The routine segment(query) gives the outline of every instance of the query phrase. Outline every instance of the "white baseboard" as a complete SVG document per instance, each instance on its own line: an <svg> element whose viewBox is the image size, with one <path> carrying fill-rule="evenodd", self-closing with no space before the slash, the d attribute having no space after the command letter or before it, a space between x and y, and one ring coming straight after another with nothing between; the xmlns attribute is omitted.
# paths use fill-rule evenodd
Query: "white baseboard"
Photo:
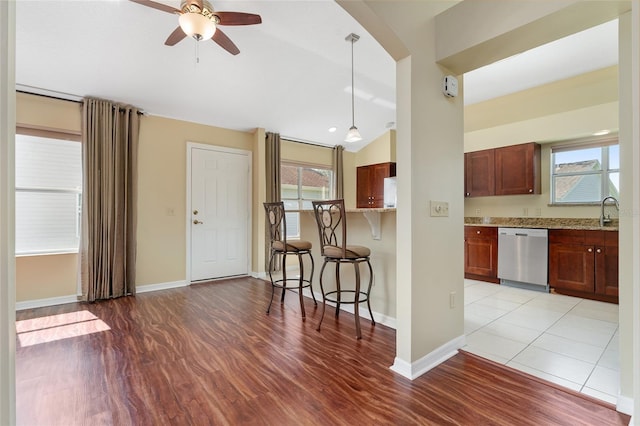
<svg viewBox="0 0 640 426"><path fill-rule="evenodd" d="M464 346L466 336L462 335L446 343L413 363L410 363L397 357L394 360L394 364L389 368L393 371L412 380L422 375L458 353L458 349Z"/></svg>
<svg viewBox="0 0 640 426"><path fill-rule="evenodd" d="M376 322L391 328L396 329L396 318L385 315L372 310L373 315ZM341 304L340 309L344 311L349 313L354 314L354 308L353 304ZM359 317L370 320L368 309L363 306L359 310ZM318 292L314 292L315 298L318 302L318 303L322 303L322 294ZM312 298L311 293L307 287L303 291L303 295L308 298ZM327 305L334 306L334 308L336 304L332 302L327 302Z"/></svg>
<svg viewBox="0 0 640 426"><path fill-rule="evenodd" d="M183 287L185 287L189 284L183 280L181 281L166 282L164 283L152 284L137 286L136 289L136 293L141 293L150 292L169 289Z"/></svg>
<svg viewBox="0 0 640 426"><path fill-rule="evenodd" d="M253 271L248 274L251 276L251 277L259 279L267 279L267 273L265 272L259 272Z"/></svg>
<svg viewBox="0 0 640 426"><path fill-rule="evenodd" d="M633 398L621 395L618 395L616 406L617 411L631 416L633 415L634 407L634 402ZM632 424L634 423L630 423L630 425Z"/></svg>
<svg viewBox="0 0 640 426"><path fill-rule="evenodd" d="M79 301L79 295L69 295L67 296L61 296L57 297L40 299L24 301L20 302L16 302L15 306L17 311L28 309L44 307L65 304L71 303L75 303Z"/></svg>
<svg viewBox="0 0 640 426"><path fill-rule="evenodd" d="M67 295L69 296L64 296L49 298L24 301L20 302L16 302L16 311L64 304L80 302L80 295ZM144 285L136 287L136 293L142 293L168 289L187 286L186 281L176 281L170 282L156 284Z"/></svg>

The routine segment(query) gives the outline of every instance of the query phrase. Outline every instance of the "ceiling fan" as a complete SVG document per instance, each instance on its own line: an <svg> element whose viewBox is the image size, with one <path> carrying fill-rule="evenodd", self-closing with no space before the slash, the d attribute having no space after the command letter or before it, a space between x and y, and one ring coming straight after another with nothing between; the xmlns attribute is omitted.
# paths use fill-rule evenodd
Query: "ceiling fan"
<svg viewBox="0 0 640 426"><path fill-rule="evenodd" d="M179 25L169 36L165 42L168 47L176 44L187 36L193 37L196 41L211 39L231 54L236 55L241 52L234 43L219 29L217 25L247 25L258 24L262 22L260 15L240 12L216 12L207 0L182 0L180 9L150 0L129 0L136 3L162 11L179 15Z"/></svg>

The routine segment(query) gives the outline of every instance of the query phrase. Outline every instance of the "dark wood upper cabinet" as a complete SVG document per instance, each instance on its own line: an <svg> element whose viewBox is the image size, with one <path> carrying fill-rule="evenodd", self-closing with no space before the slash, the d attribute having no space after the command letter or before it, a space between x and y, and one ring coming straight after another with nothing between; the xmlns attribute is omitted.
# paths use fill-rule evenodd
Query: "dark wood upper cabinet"
<svg viewBox="0 0 640 426"><path fill-rule="evenodd" d="M465 153L465 197L472 197L500 195L541 194L540 145L535 142L498 148Z"/></svg>
<svg viewBox="0 0 640 426"><path fill-rule="evenodd" d="M495 149L486 150L471 152L465 154L465 196L470 197L487 196L494 195L495 187Z"/></svg>
<svg viewBox="0 0 640 426"><path fill-rule="evenodd" d="M536 143L529 143L499 148L495 149L495 195L539 194L541 193L540 176L540 145Z"/></svg>
<svg viewBox="0 0 640 426"><path fill-rule="evenodd" d="M357 167L357 173L356 177L357 181L357 189L356 200L357 208L380 208L384 207L384 178L396 176L396 162L388 162Z"/></svg>

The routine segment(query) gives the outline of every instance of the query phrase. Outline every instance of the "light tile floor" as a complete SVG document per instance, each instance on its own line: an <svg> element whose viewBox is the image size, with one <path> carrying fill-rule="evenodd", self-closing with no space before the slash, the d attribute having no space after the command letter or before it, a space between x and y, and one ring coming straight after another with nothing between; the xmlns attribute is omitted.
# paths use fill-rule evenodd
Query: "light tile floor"
<svg viewBox="0 0 640 426"><path fill-rule="evenodd" d="M465 279L465 326L466 344L464 350L503 364L557 384L616 405L619 388L618 305L566 296L526 290Z"/></svg>

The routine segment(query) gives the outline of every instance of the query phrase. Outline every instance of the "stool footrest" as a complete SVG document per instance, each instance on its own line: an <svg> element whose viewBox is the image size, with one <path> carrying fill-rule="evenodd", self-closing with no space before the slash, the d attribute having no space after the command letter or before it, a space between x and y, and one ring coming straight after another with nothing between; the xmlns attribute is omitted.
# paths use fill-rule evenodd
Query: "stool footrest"
<svg viewBox="0 0 640 426"><path fill-rule="evenodd" d="M303 283L301 287L299 278L287 278L286 283L284 279L274 280L272 283L273 286L277 288L290 289L299 289L300 287L305 288L311 287L311 281L306 279L302 281ZM287 282L291 282L291 284L287 284Z"/></svg>
<svg viewBox="0 0 640 426"><path fill-rule="evenodd" d="M357 300L355 300L356 294L356 290L339 290L341 291L333 290L335 291L330 291L324 294L324 299L330 302L344 304L353 304L360 303L368 301L369 298L366 292L360 291L359 295ZM353 296L353 300L345 300L341 298L339 301L337 298L338 293L342 294L346 293ZM362 296L364 298L359 298Z"/></svg>

